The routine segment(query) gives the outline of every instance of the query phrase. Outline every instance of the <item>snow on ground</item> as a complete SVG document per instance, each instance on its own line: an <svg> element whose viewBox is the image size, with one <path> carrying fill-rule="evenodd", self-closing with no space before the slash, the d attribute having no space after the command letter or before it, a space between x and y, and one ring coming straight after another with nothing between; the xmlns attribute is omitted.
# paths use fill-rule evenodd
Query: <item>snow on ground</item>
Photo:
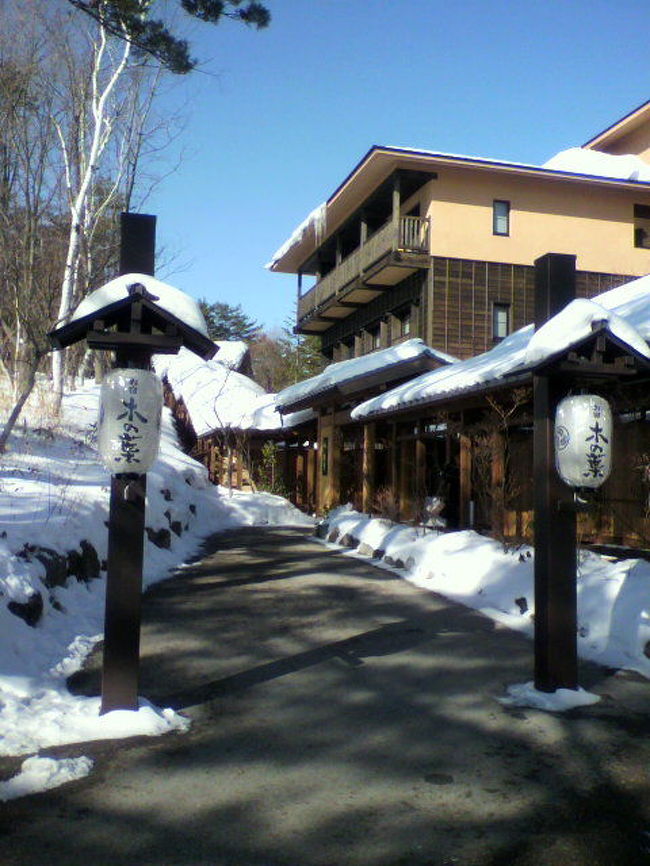
<svg viewBox="0 0 650 866"><path fill-rule="evenodd" d="M154 735L186 728L187 720L166 708L155 708L142 697L138 712L115 712L99 717L99 699L70 695L65 679L77 670L102 633L105 575L98 566L106 557L109 478L92 447L92 427L97 411L97 388L89 386L65 397L64 422L54 434L49 426L24 425L12 436L9 452L0 458L0 755L31 755L54 745L138 734ZM533 635L533 550L528 547L510 548L470 531L447 533L404 526L359 514L347 506L329 513L328 528L353 539L358 555L375 556L378 564L395 569L412 582L479 610L506 625ZM282 498L267 494L238 494L210 485L204 468L179 450L169 412L165 409L161 453L149 474L146 524L154 538L164 537L169 546L158 546L149 539L145 545L144 586L164 578L196 552L202 539L214 531L244 525L312 523ZM592 553L581 553L578 579L580 655L610 667L634 669L650 679L650 659L644 653L650 646L650 564L636 559L617 562ZM41 755L38 761L28 759L14 780L0 783L0 800L77 778L90 771L90 760L54 761ZM562 708L590 698L580 694L541 696L528 684L514 688L505 700L534 702L545 708ZM72 566L92 547L99 576L60 573L61 562Z"/></svg>
<svg viewBox="0 0 650 866"><path fill-rule="evenodd" d="M529 546L506 547L501 543L470 530L447 532L410 527L358 513L348 505L332 510L327 517L327 539L351 548L355 555L372 556L376 564L395 569L411 582L468 606L511 628L533 637L534 597L534 549ZM634 559L617 561L592 552L580 551L577 580L578 598L578 652L581 657L608 667L633 670L650 679L650 625L650 562ZM558 696L558 704L567 703L562 696Z"/></svg>
<svg viewBox="0 0 650 866"><path fill-rule="evenodd" d="M99 717L99 699L70 695L65 679L79 668L102 633L106 573L99 568L107 553L107 529L110 476L101 465L92 446L92 427L97 415L98 388L90 386L65 397L64 420L58 430L24 423L12 436L8 452L0 457L0 755L28 755L59 744L142 734L154 735L185 728L188 721L167 708L157 709L142 698L138 712L115 711ZM158 543L145 540L144 586L163 579L195 554L203 538L216 531L243 525L314 523L282 498L268 494L240 494L210 485L205 468L179 450L170 413L164 409L161 451L148 476L148 499L145 523ZM59 782L89 771L87 764L26 763L16 781L0 784L0 800ZM79 579L79 563L89 551L90 573Z"/></svg>

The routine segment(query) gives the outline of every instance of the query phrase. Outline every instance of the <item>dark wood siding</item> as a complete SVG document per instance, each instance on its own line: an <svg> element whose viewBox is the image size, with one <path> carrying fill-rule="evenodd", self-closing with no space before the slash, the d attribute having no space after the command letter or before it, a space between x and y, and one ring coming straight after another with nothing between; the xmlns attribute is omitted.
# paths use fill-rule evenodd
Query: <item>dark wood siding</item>
<svg viewBox="0 0 650 866"><path fill-rule="evenodd" d="M490 349L494 345L492 330L492 311L494 303L508 304L510 308L510 331L516 331L534 319L534 266L433 257L432 266L432 290L429 294L427 314L429 320L426 335L431 346L461 358L467 358ZM632 279L628 276L582 272L578 272L576 289L578 297L590 297Z"/></svg>

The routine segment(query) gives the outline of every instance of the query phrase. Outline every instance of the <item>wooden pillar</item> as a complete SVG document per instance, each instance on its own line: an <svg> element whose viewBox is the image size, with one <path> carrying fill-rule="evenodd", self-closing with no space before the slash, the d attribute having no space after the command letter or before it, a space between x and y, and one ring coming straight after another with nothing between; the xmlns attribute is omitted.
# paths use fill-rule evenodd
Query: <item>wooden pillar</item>
<svg viewBox="0 0 650 866"><path fill-rule="evenodd" d="M333 413L321 415L319 419L319 458L318 481L318 506L320 510L328 509L339 503L340 493L340 481L341 443L340 430L335 427Z"/></svg>
<svg viewBox="0 0 650 866"><path fill-rule="evenodd" d="M237 447L235 451L236 469L236 486L238 490L242 491L243 481L243 463L241 451L240 447Z"/></svg>
<svg viewBox="0 0 650 866"><path fill-rule="evenodd" d="M397 427L395 423L390 424L390 464L390 485L396 497L398 494L398 466L397 443Z"/></svg>
<svg viewBox="0 0 650 866"><path fill-rule="evenodd" d="M396 172L393 178L392 203L392 222L397 232L399 226L401 199L401 191L400 176L398 172Z"/></svg>
<svg viewBox="0 0 650 866"><path fill-rule="evenodd" d="M503 538L505 518L505 501L504 497L505 475L505 437L502 431L495 431L491 437L491 487L492 491L491 504L491 522L493 535L498 538Z"/></svg>
<svg viewBox="0 0 650 866"><path fill-rule="evenodd" d="M381 318L380 325L380 348L387 348L390 344L390 332L389 317L388 316Z"/></svg>
<svg viewBox="0 0 650 866"><path fill-rule="evenodd" d="M577 665L576 514L570 508L570 491L562 483L555 469L554 448L554 418L556 405L566 393L567 385L555 377L535 376L534 381L534 467L535 603L535 686L539 691L552 692L558 688L577 689Z"/></svg>
<svg viewBox="0 0 650 866"><path fill-rule="evenodd" d="M103 655L101 715L116 710L138 710L139 657L146 492L147 474L112 474L108 534L107 571ZM144 214L121 213L120 274L133 273L154 274L156 217ZM150 354L122 348L116 354L116 366L150 368ZM132 319L132 329L137 324Z"/></svg>
<svg viewBox="0 0 650 866"><path fill-rule="evenodd" d="M363 246L366 242L368 234L368 227L367 216L364 211L361 213L360 232L360 246Z"/></svg>
<svg viewBox="0 0 650 866"><path fill-rule="evenodd" d="M362 510L367 513L371 512L375 496L375 446L376 432L375 423L366 423L363 429L363 449L362 470L363 474L362 487Z"/></svg>
<svg viewBox="0 0 650 866"><path fill-rule="evenodd" d="M534 456L535 612L535 686L539 691L552 692L559 688L576 689L578 680L577 660L576 515L572 507L570 490L561 481L555 468L554 447L554 418L557 405L571 386L571 381L556 375L539 375L533 377L534 409ZM535 261L535 327L539 327L575 297L575 255L546 254Z"/></svg>
<svg viewBox="0 0 650 866"><path fill-rule="evenodd" d="M328 505L332 507L340 504L341 474L341 463L342 441L340 428L333 426L330 444L330 466L329 489L329 500Z"/></svg>
<svg viewBox="0 0 650 866"><path fill-rule="evenodd" d="M472 464L471 441L469 437L461 435L460 438L459 492L459 524L460 528L466 528L470 526L470 504L472 496L471 473Z"/></svg>
<svg viewBox="0 0 650 866"><path fill-rule="evenodd" d="M402 440L399 444L399 494L400 510L402 518L406 520L410 519L413 515L413 499L412 495L413 483L413 463L411 456L413 444L413 440Z"/></svg>
<svg viewBox="0 0 650 866"><path fill-rule="evenodd" d="M423 506L423 502L427 492L426 489L426 441L421 438L417 438L415 445L415 494L418 507Z"/></svg>
<svg viewBox="0 0 650 866"><path fill-rule="evenodd" d="M310 445L307 457L307 503L309 508L314 511L317 511L319 507L318 490L318 451Z"/></svg>

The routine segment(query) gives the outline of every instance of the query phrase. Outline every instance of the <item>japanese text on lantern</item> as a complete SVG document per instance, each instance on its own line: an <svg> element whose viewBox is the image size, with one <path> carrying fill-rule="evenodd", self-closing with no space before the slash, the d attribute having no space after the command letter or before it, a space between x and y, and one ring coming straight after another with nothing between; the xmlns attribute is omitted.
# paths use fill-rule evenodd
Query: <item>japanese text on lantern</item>
<svg viewBox="0 0 650 866"><path fill-rule="evenodd" d="M116 420L121 422L121 432L117 435L120 444L119 453L115 458L117 462L123 462L127 464L139 463L140 448L138 443L142 438L138 423L147 423L147 417L138 411L137 397L138 393L138 380L130 377L127 381L127 394L130 399L121 401L124 411L117 415Z"/></svg>
<svg viewBox="0 0 650 866"><path fill-rule="evenodd" d="M586 478L605 478L605 454L606 448L609 444L609 439L604 434L604 430L600 422L603 413L602 406L595 402L591 407L594 424L588 428L590 435L586 436L585 443L588 447L585 455L587 471L582 474Z"/></svg>

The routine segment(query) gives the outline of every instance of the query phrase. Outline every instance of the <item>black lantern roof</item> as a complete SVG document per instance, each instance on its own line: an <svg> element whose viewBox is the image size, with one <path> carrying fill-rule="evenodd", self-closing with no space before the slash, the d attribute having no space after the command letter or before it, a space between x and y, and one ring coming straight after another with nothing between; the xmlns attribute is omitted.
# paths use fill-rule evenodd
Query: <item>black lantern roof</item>
<svg viewBox="0 0 650 866"><path fill-rule="evenodd" d="M154 302L155 296L150 294L142 284L136 283L128 287L129 295L48 332L48 337L54 349L63 349L85 339L91 349L147 352L153 354L176 354L184 346L205 360L212 358L219 349L212 340Z"/></svg>

